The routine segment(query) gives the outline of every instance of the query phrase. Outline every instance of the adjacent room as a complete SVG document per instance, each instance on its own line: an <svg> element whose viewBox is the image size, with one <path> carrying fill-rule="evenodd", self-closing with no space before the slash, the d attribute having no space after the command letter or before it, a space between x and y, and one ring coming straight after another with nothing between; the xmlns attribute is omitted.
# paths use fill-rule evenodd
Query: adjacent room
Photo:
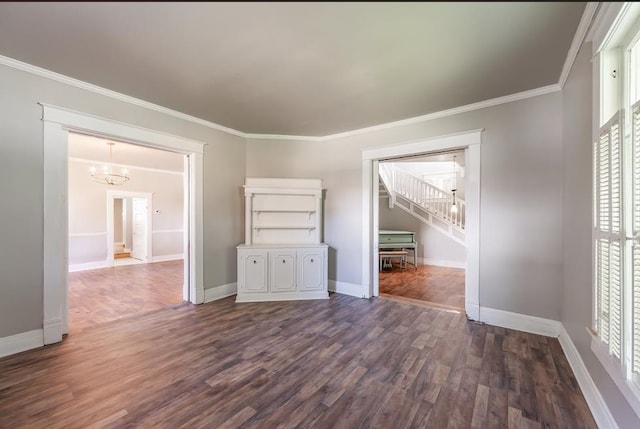
<svg viewBox="0 0 640 429"><path fill-rule="evenodd" d="M184 266L184 219L186 203L184 195L184 155L78 133L68 133L69 261L68 296L69 334L75 334L86 328L147 312L170 307L183 302Z"/></svg>
<svg viewBox="0 0 640 429"><path fill-rule="evenodd" d="M0 216L0 428L107 428L586 428L637 429L640 425L640 111L640 2L2 2L0 6L0 188L4 201Z"/></svg>
<svg viewBox="0 0 640 429"><path fill-rule="evenodd" d="M380 163L379 212L379 288L381 296L413 300L429 305L461 311L465 309L464 289L466 254L465 227L466 220L465 199L464 150L443 154L428 154L407 158L402 158Z"/></svg>

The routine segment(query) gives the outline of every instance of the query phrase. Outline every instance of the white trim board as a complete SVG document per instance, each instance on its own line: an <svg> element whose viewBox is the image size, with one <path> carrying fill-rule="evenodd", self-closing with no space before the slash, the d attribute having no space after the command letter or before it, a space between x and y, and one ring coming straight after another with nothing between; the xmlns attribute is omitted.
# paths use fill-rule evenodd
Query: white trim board
<svg viewBox="0 0 640 429"><path fill-rule="evenodd" d="M184 172L183 171L179 171L146 167L137 166L135 165L121 164L111 163L110 165L114 167L121 168L125 168L131 171L144 171L158 173L163 173L177 175L183 176ZM104 164L104 161L86 159L84 158L69 157L69 162L75 162L85 164L90 164L99 165Z"/></svg>
<svg viewBox="0 0 640 429"><path fill-rule="evenodd" d="M583 43L598 8L598 2L588 2L585 8L577 29L566 57L559 80L559 86L563 89L579 50Z"/></svg>
<svg viewBox="0 0 640 429"><path fill-rule="evenodd" d="M328 290L332 292L356 297L361 298L367 298L368 292L367 288L361 285L333 280L328 280Z"/></svg>
<svg viewBox="0 0 640 429"><path fill-rule="evenodd" d="M180 254L160 255L152 257L152 263L161 262L171 261L176 260L183 260L184 258L184 254Z"/></svg>
<svg viewBox="0 0 640 429"><path fill-rule="evenodd" d="M183 296L187 295L192 303L196 304L204 302L203 185L203 156L205 143L162 132L42 103L44 184L43 201L43 324L45 345L61 341L64 333L68 332L68 202L68 132L79 132L164 150L169 150L185 155L185 208L184 227L185 257L189 261L184 271L184 285Z"/></svg>
<svg viewBox="0 0 640 429"><path fill-rule="evenodd" d="M579 353L562 323L558 321L484 307L480 307L481 321L487 324L531 333L545 336L558 338L566 358L570 365L589 408L598 426L602 428L617 429L618 426L600 392L590 375Z"/></svg>
<svg viewBox="0 0 640 429"><path fill-rule="evenodd" d="M43 329L38 329L6 337L0 338L0 358L43 346L44 344Z"/></svg>
<svg viewBox="0 0 640 429"><path fill-rule="evenodd" d="M378 161L449 150L465 149L466 212L467 216L465 238L466 247L465 292L465 311L471 319L477 320L479 316L479 259L480 237L480 169L482 133L483 128L451 134L431 137L398 144L362 149L362 282L367 290L367 297L378 296L379 292L378 234L379 220L378 205L379 201L378 170Z"/></svg>
<svg viewBox="0 0 640 429"><path fill-rule="evenodd" d="M79 88L134 105L155 111L229 134L247 139L309 141L314 142L331 140L427 121L512 102L560 91L562 87L558 83L513 94L486 100L445 110L405 119L353 130L322 136L305 136L247 133L227 127L171 109L76 79L1 55L0 56L0 64ZM567 63L565 59L565 68Z"/></svg>
<svg viewBox="0 0 640 429"><path fill-rule="evenodd" d="M105 268L109 266L107 260L103 260L99 261L96 261L69 265L68 270L70 272L75 272L89 270Z"/></svg>
<svg viewBox="0 0 640 429"><path fill-rule="evenodd" d="M206 303L214 301L228 297L237 294L237 282L227 284L223 285L205 289L205 298L204 302Z"/></svg>
<svg viewBox="0 0 640 429"><path fill-rule="evenodd" d="M418 265L430 265L450 268L454 268L465 269L466 267L466 262L464 261L442 260L440 259L422 258L418 257ZM410 269L411 264L408 264L407 269Z"/></svg>

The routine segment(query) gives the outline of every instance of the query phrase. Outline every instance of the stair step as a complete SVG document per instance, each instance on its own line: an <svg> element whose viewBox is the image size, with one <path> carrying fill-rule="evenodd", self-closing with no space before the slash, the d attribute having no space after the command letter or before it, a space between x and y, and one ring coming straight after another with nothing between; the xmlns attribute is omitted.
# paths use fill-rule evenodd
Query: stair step
<svg viewBox="0 0 640 429"><path fill-rule="evenodd" d="M114 253L114 257L115 259L128 258L131 256L130 252L117 252L119 253Z"/></svg>

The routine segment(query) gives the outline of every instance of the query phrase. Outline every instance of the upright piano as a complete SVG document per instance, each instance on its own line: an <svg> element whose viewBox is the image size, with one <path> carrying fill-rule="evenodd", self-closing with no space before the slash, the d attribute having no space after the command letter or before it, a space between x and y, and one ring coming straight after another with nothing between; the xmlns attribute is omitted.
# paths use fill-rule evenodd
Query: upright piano
<svg viewBox="0 0 640 429"><path fill-rule="evenodd" d="M415 233L409 231L379 230L379 249L411 249L413 253L414 266L417 270L417 243L415 239Z"/></svg>

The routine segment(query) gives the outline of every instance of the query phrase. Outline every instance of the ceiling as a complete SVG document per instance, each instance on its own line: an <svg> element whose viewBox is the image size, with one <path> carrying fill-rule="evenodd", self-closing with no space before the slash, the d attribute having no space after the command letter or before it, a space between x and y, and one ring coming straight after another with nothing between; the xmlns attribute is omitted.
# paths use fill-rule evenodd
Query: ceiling
<svg viewBox="0 0 640 429"><path fill-rule="evenodd" d="M557 83L586 2L492 2L488 3L408 2L319 2L85 3L65 2L61 3L0 3L0 54L21 61L247 133L322 136L414 117Z"/></svg>

